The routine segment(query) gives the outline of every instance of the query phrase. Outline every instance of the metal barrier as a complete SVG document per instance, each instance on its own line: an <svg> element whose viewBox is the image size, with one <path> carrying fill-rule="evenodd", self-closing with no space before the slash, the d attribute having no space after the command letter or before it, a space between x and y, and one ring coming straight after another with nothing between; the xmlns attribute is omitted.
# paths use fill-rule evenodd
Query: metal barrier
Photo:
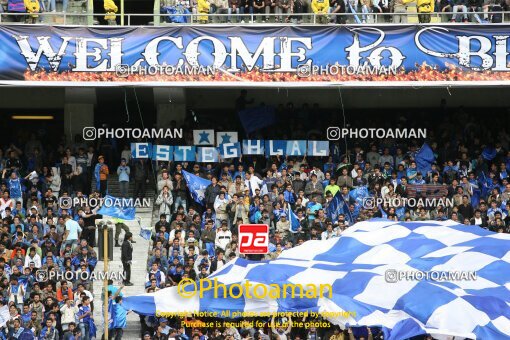
<svg viewBox="0 0 510 340"><path fill-rule="evenodd" d="M326 14L302 13L278 14L272 13L266 14L242 13L227 13L219 14L215 13L169 14L115 14L117 26L131 26L132 18L147 17L147 23L143 26L152 25L176 25L176 23L168 22L171 16L184 17L186 22L180 22L179 25L204 24L216 24L220 25L241 24L267 24L276 25L315 24L387 24L401 23L416 24L420 23L418 16L431 17L427 21L431 23L452 24L452 16L456 16L459 22L466 21L472 24L486 23L486 18L500 17L499 23L506 23L510 17L510 12L460 12L454 13L446 12L426 14L413 12L393 13L332 13ZM76 25L71 18L85 18L88 25L93 25L95 18L105 17L105 13L66 13L44 12L35 14L23 13L0 13L0 24L25 24L29 23L46 24L52 20L50 24L67 25ZM58 17L60 22L55 22Z"/></svg>

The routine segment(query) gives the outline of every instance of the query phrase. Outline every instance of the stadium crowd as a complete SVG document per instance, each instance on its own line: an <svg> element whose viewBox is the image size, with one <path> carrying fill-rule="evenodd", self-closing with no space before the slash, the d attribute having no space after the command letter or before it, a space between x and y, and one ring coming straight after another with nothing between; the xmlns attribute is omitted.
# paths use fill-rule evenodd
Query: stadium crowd
<svg viewBox="0 0 510 340"><path fill-rule="evenodd" d="M94 306L93 287L87 273L92 272L97 264L95 221L99 217L96 206L77 206L67 209L60 207L61 197L102 196L108 191L108 177L115 173L119 182L134 182L134 196L144 197L149 172L155 171L157 196L155 207L160 218L154 223L147 263L146 293L176 285L183 278L200 279L225 266L228 261L239 255L237 225L244 223L264 223L270 226L270 253L264 256L250 256L251 260L274 259L283 251L309 240L326 240L338 236L356 222L374 217L385 217L396 220L438 220L451 219L467 225L475 225L498 232L510 233L510 185L508 177L510 157L510 138L504 129L488 129L484 124L462 113L438 118L428 141L435 159L426 172L417 170L416 155L424 141L390 139L331 143L331 156L322 158L244 156L229 163L213 164L153 162L131 159L130 149L118 150L102 145L96 148L82 143L62 144L55 148L45 145L34 135L0 149L0 172L2 176L0 206L2 221L0 237L0 311L8 312L10 320L0 330L0 339L32 339L37 336L47 339L90 339L96 337L92 313ZM184 327L187 320L140 316L143 339L196 339L301 338L314 339L375 338L381 335L379 330L355 329L342 331L335 327L312 329L272 327L269 319L262 329ZM372 197L388 199L418 197L428 188L434 188L433 194L439 201L454 203L431 206L367 206L361 198ZM111 283L109 297L113 316L111 333L120 338L126 325L126 311L122 306L122 293ZM204 206L195 201L182 174L183 170L212 181L205 191ZM266 132L290 138L304 138L305 126L292 120ZM293 107L281 108L282 120L290 109L298 117L308 118ZM122 243L119 239L120 228L115 241L133 247L127 232ZM396 126L404 122L396 118L389 126ZM119 186L123 195L127 195L125 183ZM463 120L462 130L455 122Z"/></svg>
<svg viewBox="0 0 510 340"><path fill-rule="evenodd" d="M152 236L152 246L147 265L146 292L153 292L163 288L177 285L183 278L202 279L221 268L232 259L239 256L237 226L246 223L268 224L270 228L270 253L264 256L250 255L251 260L268 260L277 258L282 251L299 245L308 240L326 240L337 237L354 223L375 217L383 217L397 221L453 220L466 225L475 225L497 232L510 233L510 186L507 169L510 165L509 135L503 130L488 134L497 137L493 143L481 144L482 137L491 140L481 123L478 127L473 120L461 114L457 117L443 118L442 128L434 133L437 141L429 141L433 158L427 171L418 169L417 156L420 152L422 141L400 141L389 139L354 144L346 153L341 151L340 143L333 147L330 158L246 157L223 164L159 163L157 206L160 216ZM262 329L208 329L197 327L190 332L193 337L231 338L231 331L235 339L260 338L286 339L283 328L275 332L269 327ZM164 329L183 338L182 320L167 320L149 316L141 318L144 335L161 337ZM293 330L290 339L339 339L348 338L351 333L330 327L325 329ZM204 205L199 205L191 198L182 170L212 181L205 191ZM452 121L461 117L466 123L465 129L452 139L448 138ZM292 123L287 135L297 138L303 131L303 127L294 127ZM355 338L368 337L368 331L354 329ZM380 199L381 205L373 205L374 199ZM380 335L376 328L370 333ZM413 206L405 205L410 201L415 202Z"/></svg>
<svg viewBox="0 0 510 340"><path fill-rule="evenodd" d="M440 21L445 22L502 22L502 14L493 12L503 12L509 9L510 3L505 0L415 0L292 0L162 0L161 5L161 12L170 14L166 21L179 23L190 22L178 14L198 14L198 22L205 23L235 22L248 23L258 22L267 23L310 23L323 24L334 23L338 24L353 23L407 23L407 7L416 2L419 22L429 23L434 13L441 14ZM208 14L223 14L219 17L209 17ZM255 14L255 21L250 15Z"/></svg>
<svg viewBox="0 0 510 340"><path fill-rule="evenodd" d="M506 0L327 0L161 0L161 14L169 14L164 16L164 21L177 23L196 22L204 23L237 22L246 23L254 21L251 15L255 13L257 22L285 23L314 23L321 24L334 23L338 24L353 23L373 23L380 22L407 23L407 6L415 3L418 14L419 22L426 23L431 21L431 16L435 13L441 14L440 21L445 22L490 22L499 23L503 22L503 13L493 13L510 11L510 1ZM16 21L24 21L28 23L36 23L44 19L37 14L48 12L57 12L57 0L0 0L0 13L26 13L30 15L11 17ZM115 15L118 11L118 3L112 0L104 0L105 20L111 24L115 24ZM59 12L68 12L69 4L73 5L86 6L86 2L79 0L63 0L62 5L58 7ZM210 16L210 14L222 14L223 16ZM191 14L195 15L193 19L189 18Z"/></svg>

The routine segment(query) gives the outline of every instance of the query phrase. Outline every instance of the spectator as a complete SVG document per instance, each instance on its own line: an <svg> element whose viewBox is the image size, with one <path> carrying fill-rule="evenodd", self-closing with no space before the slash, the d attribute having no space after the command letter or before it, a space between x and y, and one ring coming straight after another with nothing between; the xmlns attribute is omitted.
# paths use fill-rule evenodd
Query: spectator
<svg viewBox="0 0 510 340"><path fill-rule="evenodd" d="M221 223L221 230L219 230L216 234L215 243L215 247L218 248L222 249L224 251L226 250L226 246L229 244L232 239L232 234L230 230L228 230L228 225L226 220L222 220Z"/></svg>
<svg viewBox="0 0 510 340"><path fill-rule="evenodd" d="M198 21L203 24L207 23L208 21L208 14L210 10L210 5L209 1L205 0L197 0L198 3L197 12L202 15L199 15L198 17Z"/></svg>
<svg viewBox="0 0 510 340"><path fill-rule="evenodd" d="M233 13L237 14L236 17L236 21L238 20L238 16L240 12L240 0L228 0L228 13L229 15L227 19L227 22L231 24L232 20L231 14Z"/></svg>
<svg viewBox="0 0 510 340"><path fill-rule="evenodd" d="M75 325L75 315L78 314L79 310L77 306L75 305L74 300L72 295L68 296L65 300L65 304L60 307L60 311L62 315L61 319L61 323L62 329L65 332L71 330L72 330L70 326L72 323L74 327Z"/></svg>
<svg viewBox="0 0 510 340"><path fill-rule="evenodd" d="M120 193L121 197L127 198L128 196L129 185L130 171L130 167L128 166L125 158L121 158L121 164L118 166L117 171L118 176Z"/></svg>
<svg viewBox="0 0 510 340"><path fill-rule="evenodd" d="M458 17L457 13L460 12L462 13L462 22L468 22L467 8L465 0L452 0L452 11L453 13L451 21L454 22L458 22L461 20Z"/></svg>
<svg viewBox="0 0 510 340"><path fill-rule="evenodd" d="M276 6L275 8L275 12L277 15L274 22L279 23L288 22L291 12L293 5L293 0L277 0ZM287 16L282 18L282 14L287 14Z"/></svg>
<svg viewBox="0 0 510 340"><path fill-rule="evenodd" d="M132 255L133 251L132 238L132 233L126 232L122 246L121 253L121 261L123 266L123 270L125 277L124 281L124 285L129 286L133 286L133 283L131 283L131 273Z"/></svg>
<svg viewBox="0 0 510 340"><path fill-rule="evenodd" d="M96 333L96 327L94 321L90 304L90 300L89 296L84 295L81 299L81 305L77 314L77 317L79 321L79 325L80 331L84 340L89 340L95 337Z"/></svg>
<svg viewBox="0 0 510 340"><path fill-rule="evenodd" d="M168 222L170 219L172 212L173 197L171 191L170 193L169 188L168 186L164 186L155 203L159 208L159 215L165 215Z"/></svg>
<svg viewBox="0 0 510 340"><path fill-rule="evenodd" d="M329 0L312 0L311 3L311 7L313 12L316 16L316 19L317 23L324 24L328 23L328 19L327 15L329 12Z"/></svg>
<svg viewBox="0 0 510 340"><path fill-rule="evenodd" d="M134 167L135 171L135 183L134 198L140 198L145 197L146 188L146 184L149 182L148 177L148 170L147 165L145 160L141 159L136 160Z"/></svg>
<svg viewBox="0 0 510 340"><path fill-rule="evenodd" d="M112 328L111 337L116 340L121 340L123 335L124 330L127 326L127 314L130 312L124 308L123 303L123 298L120 294L123 287L122 285L113 295L111 298L112 301L113 299L111 311L112 315L111 317L112 321Z"/></svg>
<svg viewBox="0 0 510 340"><path fill-rule="evenodd" d="M416 5L418 13L418 19L420 23L430 23L431 19L431 15L434 11L435 0L403 0L404 4L406 4L413 1L416 1ZM400 162L401 162L399 158L396 159L396 164L400 164Z"/></svg>
<svg viewBox="0 0 510 340"><path fill-rule="evenodd" d="M100 192L103 197L106 195L107 191L107 179L109 174L109 170L107 165L104 162L104 155L103 157L102 155L98 157L98 162L96 165L95 169L96 189Z"/></svg>
<svg viewBox="0 0 510 340"><path fill-rule="evenodd" d="M72 250L78 240L79 236L82 231L82 230L81 226L77 222L72 219L70 215L67 215L65 221L65 232L63 238L64 244L63 242L63 247L65 250L65 247L70 246Z"/></svg>

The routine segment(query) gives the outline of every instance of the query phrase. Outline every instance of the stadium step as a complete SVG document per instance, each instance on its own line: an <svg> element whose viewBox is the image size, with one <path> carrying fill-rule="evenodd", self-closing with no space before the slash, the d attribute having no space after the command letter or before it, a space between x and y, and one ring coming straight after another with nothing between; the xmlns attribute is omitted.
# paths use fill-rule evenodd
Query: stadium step
<svg viewBox="0 0 510 340"><path fill-rule="evenodd" d="M147 273L146 269L149 246L149 242L140 236L140 225L146 228L152 227L152 223L158 219L158 214L153 212L155 198L156 197L154 180L149 177L149 182L146 186L145 198L151 198L151 207L136 208L136 216L140 218L140 224L136 221L125 221L133 234L133 238L136 242L133 246L133 261L131 271L131 281L134 285L123 289L124 296L130 296L145 293L144 286ZM103 281L94 281L94 296L95 304L94 317L96 321L98 339L102 336L104 327L104 321L101 297L103 285ZM139 316L135 313L129 313L127 319L127 327L124 332L123 339L140 339L140 321ZM109 261L109 272L112 273L122 272L121 253L121 247L114 247L113 256L113 261ZM108 179L108 194L115 197L120 197L119 183L117 174L111 174ZM130 181L128 196L132 198L134 191L134 181ZM96 267L96 271L102 272L104 269L104 264L101 260ZM124 237L124 230L119 237L121 245ZM96 187L95 179L93 177L92 186L92 190ZM114 282L114 286L120 286L123 282Z"/></svg>
<svg viewBox="0 0 510 340"><path fill-rule="evenodd" d="M117 174L111 174L108 178L108 194L115 197L120 197L120 188ZM155 195L156 195L154 190L155 186L153 179L149 178L149 182L146 186L145 198L155 199ZM133 197L135 188L134 180L131 180L129 184L128 191L128 197ZM96 181L94 177L91 184L92 190L96 190Z"/></svg>
<svg viewBox="0 0 510 340"><path fill-rule="evenodd" d="M130 296L144 293L144 286L147 273L146 269L149 246L149 242L140 236L140 226L137 221L125 221L133 234L133 238L136 242L133 246L133 259L131 275L131 282L135 285L128 287L124 287L123 292L124 296ZM94 317L96 321L98 339L103 334L104 322L101 297L103 282L98 280L94 282L94 296L95 304ZM140 339L140 321L139 316L135 313L129 313L127 319L127 327L124 332L123 339ZM113 256L113 261L109 261L109 272L112 273L122 272L121 251L121 247L114 247ZM152 226L152 209L147 208L137 209L137 217L141 217L141 225L145 227ZM102 272L104 269L104 262L100 261L96 267L96 271ZM119 280L113 284L118 287L123 283ZM120 237L121 244L125 235L123 230Z"/></svg>

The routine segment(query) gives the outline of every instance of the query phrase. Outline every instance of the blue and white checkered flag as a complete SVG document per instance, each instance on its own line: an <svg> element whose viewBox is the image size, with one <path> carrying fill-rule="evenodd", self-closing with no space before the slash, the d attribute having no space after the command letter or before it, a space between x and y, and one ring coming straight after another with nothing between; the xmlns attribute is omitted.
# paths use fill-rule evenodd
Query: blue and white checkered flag
<svg viewBox="0 0 510 340"><path fill-rule="evenodd" d="M358 223L344 231L340 237L321 241L312 240L285 251L275 260L259 262L249 261L239 258L233 260L209 277L227 286L227 291L232 285L241 286L247 281L264 285L267 291L276 285L282 287L291 283L303 287L329 285L333 294L310 298L296 296L256 298L247 293L238 298L231 296L214 297L214 288L187 299L179 296L176 287L166 288L154 293L124 298L124 307L142 314L165 313L178 313L184 311L230 312L328 312L327 320L341 326L359 326L382 327L385 340L399 340L429 333L434 337L447 335L462 339L510 339L510 235L494 233L476 226L463 225L453 221L396 222L385 219L374 219Z"/></svg>

